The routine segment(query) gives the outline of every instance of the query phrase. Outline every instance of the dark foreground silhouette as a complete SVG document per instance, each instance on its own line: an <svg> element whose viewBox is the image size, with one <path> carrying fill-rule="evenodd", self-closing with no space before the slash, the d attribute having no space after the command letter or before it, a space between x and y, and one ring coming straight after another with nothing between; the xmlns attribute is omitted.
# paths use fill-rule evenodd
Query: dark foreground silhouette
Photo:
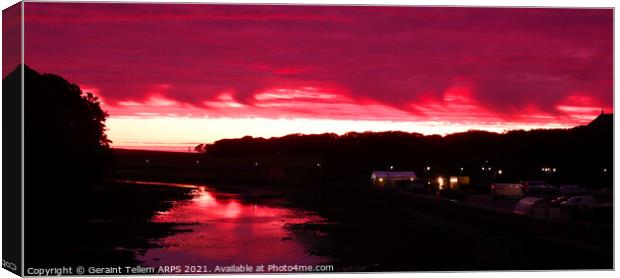
<svg viewBox="0 0 620 278"><path fill-rule="evenodd" d="M170 206L168 201L187 198L188 190L154 187L133 187L103 180L114 159L105 130L106 113L101 109L97 98L91 94L82 92L78 86L52 74L41 74L24 65L25 134L25 267L75 266L80 264L107 266L133 262L135 251L150 245L149 240L171 232L171 226L153 224L148 221L156 211L164 211ZM18 67L2 81L6 92L19 94L20 68Z"/></svg>

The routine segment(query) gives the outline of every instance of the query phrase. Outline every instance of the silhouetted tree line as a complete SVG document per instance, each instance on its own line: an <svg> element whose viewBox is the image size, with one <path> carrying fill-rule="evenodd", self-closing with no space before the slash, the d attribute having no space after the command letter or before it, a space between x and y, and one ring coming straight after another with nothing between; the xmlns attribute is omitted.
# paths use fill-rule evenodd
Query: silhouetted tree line
<svg viewBox="0 0 620 278"><path fill-rule="evenodd" d="M569 129L540 129L527 131L519 130L497 133L482 131L471 131L443 136L395 131L385 132L351 132L340 136L332 133L313 135L294 134L266 139L248 136L238 139L224 139L211 144L201 144L195 149L205 153L206 157L279 156L291 155L320 157L323 173L327 177L349 179L367 180L372 170L415 170L419 177L433 178L439 175L463 175L472 177L474 182L515 181L530 179L546 180L555 183L577 183L589 186L612 185L613 143L613 116L609 114L602 114L590 124Z"/></svg>
<svg viewBox="0 0 620 278"><path fill-rule="evenodd" d="M90 93L84 93L78 86L67 81L59 76L51 74L41 74L24 65L24 122L25 132L24 136L25 150L25 169L27 178L44 179L53 186L36 186L37 190L53 187L55 191L82 191L101 179L111 156L109 145L111 141L107 138L105 122L108 114L101 109L98 98ZM12 79L12 75L19 74L16 69L7 79Z"/></svg>
<svg viewBox="0 0 620 278"><path fill-rule="evenodd" d="M80 88L59 76L51 74L41 74L23 64L24 78L24 140L25 220L26 254L40 254L36 250L59 248L55 244L73 236L80 222L84 220L92 207L88 205L94 195L92 190L101 180L111 160L112 153L109 147L110 141L105 134L107 113L102 110L96 96L82 92ZM20 94L20 87L22 66L19 66L3 80L3 94ZM17 118L11 121L21 120Z"/></svg>

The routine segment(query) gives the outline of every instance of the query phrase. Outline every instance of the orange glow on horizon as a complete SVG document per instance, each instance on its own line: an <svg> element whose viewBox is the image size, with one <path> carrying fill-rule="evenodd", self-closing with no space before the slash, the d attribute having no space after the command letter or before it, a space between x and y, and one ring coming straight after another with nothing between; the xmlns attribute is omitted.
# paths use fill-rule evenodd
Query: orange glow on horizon
<svg viewBox="0 0 620 278"><path fill-rule="evenodd" d="M518 129L559 128L569 128L576 125L551 122L546 123L540 122L525 123L511 122L477 123L466 122L460 123L454 123L438 121L385 121L289 118L272 119L268 118L207 118L171 117L111 117L107 123L109 129L108 134L113 142L112 147L119 148L179 151L193 150L195 146L201 143L211 143L218 140L228 138L240 138L244 136L263 137L277 137L295 133L311 134L334 133L341 135L348 132L360 132L371 131L375 132L390 131L419 132L426 135L433 134L443 135L471 130L485 130L495 132L502 132Z"/></svg>

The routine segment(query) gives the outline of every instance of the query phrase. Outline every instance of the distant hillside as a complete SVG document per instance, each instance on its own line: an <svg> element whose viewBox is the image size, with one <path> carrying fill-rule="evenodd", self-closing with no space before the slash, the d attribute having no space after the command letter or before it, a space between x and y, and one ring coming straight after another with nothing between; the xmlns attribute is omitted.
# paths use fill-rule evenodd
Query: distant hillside
<svg viewBox="0 0 620 278"><path fill-rule="evenodd" d="M613 129L613 114L607 114L601 113L598 117L588 124L588 127L597 128L605 128L612 127Z"/></svg>
<svg viewBox="0 0 620 278"><path fill-rule="evenodd" d="M432 177L438 175L467 175L478 181L503 180L543 179L556 183L578 183L586 185L612 185L613 147L613 114L602 114L589 124L569 129L560 129L516 130L501 134L483 131L472 131L441 136L396 131L388 132L353 132L342 135L330 134L311 135L293 134L276 138L254 138L249 136L238 139L224 139L209 145L203 145L206 157L283 156L306 156L317 157L321 162L324 175L336 178L365 179L372 170L387 170L392 166L394 170L414 170L421 176ZM502 174L498 174L498 169L502 169ZM543 167L551 170L542 171Z"/></svg>

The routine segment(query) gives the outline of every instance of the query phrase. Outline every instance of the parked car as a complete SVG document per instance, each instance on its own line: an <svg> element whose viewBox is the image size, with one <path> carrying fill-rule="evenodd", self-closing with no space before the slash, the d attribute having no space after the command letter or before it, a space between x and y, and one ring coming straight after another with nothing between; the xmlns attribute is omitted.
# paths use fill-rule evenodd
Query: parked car
<svg viewBox="0 0 620 278"><path fill-rule="evenodd" d="M561 203L560 202L560 207L563 208L571 210L578 209L582 209L580 210L592 208L595 204L595 200L593 196L587 195L580 195L578 196L574 196L565 201Z"/></svg>
<svg viewBox="0 0 620 278"><path fill-rule="evenodd" d="M520 181L520 182L523 186L523 190L526 191L527 191L529 186L545 185L546 184L544 181L534 180L527 180L523 181Z"/></svg>
<svg viewBox="0 0 620 278"><path fill-rule="evenodd" d="M578 185L561 185L560 188L560 193L563 195L568 195L572 196L583 195L588 192L587 191L586 188L583 187Z"/></svg>
<svg viewBox="0 0 620 278"><path fill-rule="evenodd" d="M492 198L520 198L524 197L524 193L522 189L522 185L517 183L493 183L491 186L491 194Z"/></svg>
<svg viewBox="0 0 620 278"><path fill-rule="evenodd" d="M549 205L544 199L535 197L527 197L520 200L515 206L513 213L515 214L527 216L532 217L537 210L544 209L548 208Z"/></svg>
<svg viewBox="0 0 620 278"><path fill-rule="evenodd" d="M456 189L451 189L447 188L445 189L441 189L437 191L436 195L438 198L454 200L460 201L464 201L466 198L466 196L463 191Z"/></svg>
<svg viewBox="0 0 620 278"><path fill-rule="evenodd" d="M527 197L520 200L515 206L513 213L518 215L522 215L528 217L536 218L540 219L565 220L570 218L570 213L567 211L556 207L552 207L549 201L543 198L533 197Z"/></svg>
<svg viewBox="0 0 620 278"><path fill-rule="evenodd" d="M558 189L554 186L550 185L543 181L522 181L523 189L524 193L529 196L542 197L548 197L553 195L557 193Z"/></svg>
<svg viewBox="0 0 620 278"><path fill-rule="evenodd" d="M603 222L611 222L613 218L613 205L610 203L601 203L594 198L594 196L588 195L579 195L572 197L566 201L560 204L560 208L569 213L571 218L577 220L581 220Z"/></svg>
<svg viewBox="0 0 620 278"><path fill-rule="evenodd" d="M561 195L551 199L549 202L549 205L553 207L559 207L561 203L566 201L572 197L572 196L565 195Z"/></svg>

